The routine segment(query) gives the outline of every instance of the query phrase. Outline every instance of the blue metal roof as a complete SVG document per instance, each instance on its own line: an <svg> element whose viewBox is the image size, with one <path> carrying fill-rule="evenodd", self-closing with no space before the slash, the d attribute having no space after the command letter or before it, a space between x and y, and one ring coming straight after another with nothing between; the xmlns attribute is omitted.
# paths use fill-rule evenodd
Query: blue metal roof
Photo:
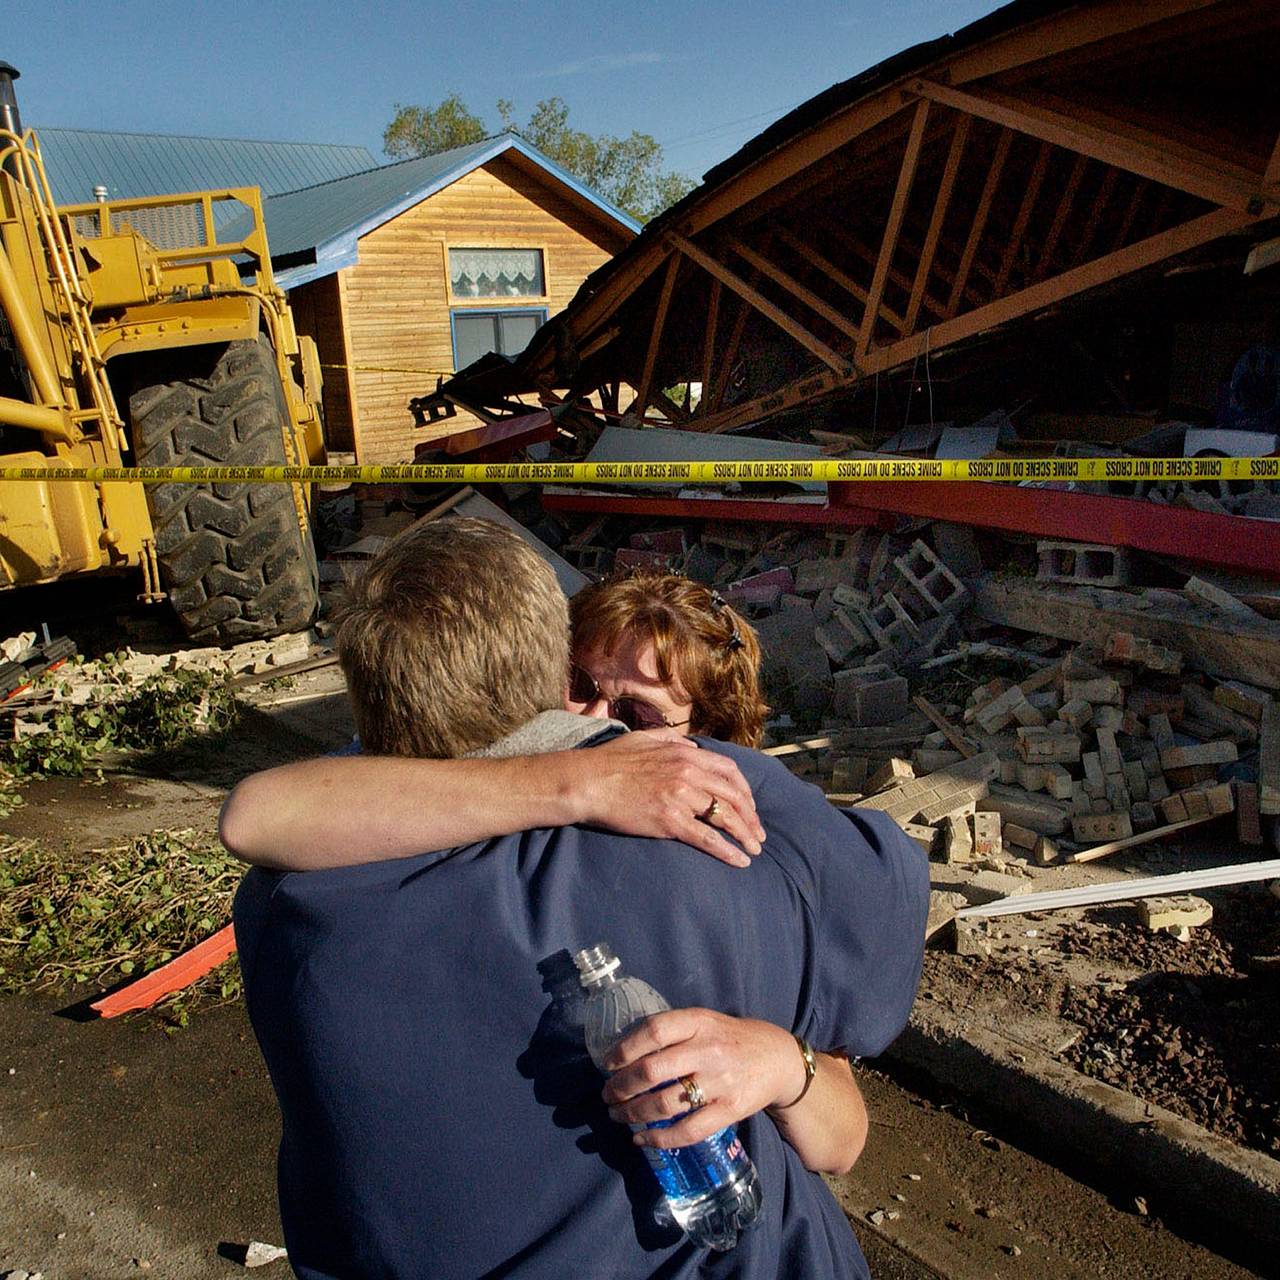
<svg viewBox="0 0 1280 1280"><path fill-rule="evenodd" d="M312 253L314 261L276 272L277 283L287 290L356 263L359 238L506 151L517 151L627 231L638 232L641 225L514 134L505 134L432 155L382 166L295 191L273 195L263 203L272 258Z"/></svg>
<svg viewBox="0 0 1280 1280"><path fill-rule="evenodd" d="M327 182L373 168L378 162L364 146L265 141L36 127L54 198L60 205L93 201L93 188L101 183L112 197L150 196L222 187L259 186L265 196Z"/></svg>

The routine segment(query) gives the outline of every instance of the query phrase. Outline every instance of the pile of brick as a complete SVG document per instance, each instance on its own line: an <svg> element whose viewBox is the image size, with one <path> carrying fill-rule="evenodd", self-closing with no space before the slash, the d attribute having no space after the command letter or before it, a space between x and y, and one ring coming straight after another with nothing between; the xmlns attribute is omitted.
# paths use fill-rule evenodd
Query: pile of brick
<svg viewBox="0 0 1280 1280"><path fill-rule="evenodd" d="M1249 845L1262 843L1260 814L1274 810L1280 794L1280 705L1265 692L1232 680L1213 681L1185 673L1178 652L1125 633L1114 633L1100 654L1080 645L1019 683L998 677L974 689L956 727L926 702L932 718L948 727L922 737L910 760L895 757L867 775L875 760L849 756L833 764L832 800L887 812L932 855L951 863L993 865L1009 855L1047 866L1070 854L1078 861L1217 817L1234 814L1237 839ZM1238 764L1242 751L1259 750L1259 778Z"/></svg>
<svg viewBox="0 0 1280 1280"><path fill-rule="evenodd" d="M713 587L754 622L764 651L766 692L776 707L812 725L829 718L854 727L892 725L909 712L908 676L961 639L956 619L969 604L969 593L955 563L957 558L973 572L981 567L975 551L953 557L940 554L923 539L863 530L812 535L791 530L771 535L757 527L708 525L693 543L680 528L631 534L627 546L612 549L598 541L603 522L598 521L561 545L560 552L586 572L598 574L635 568L682 572Z"/></svg>

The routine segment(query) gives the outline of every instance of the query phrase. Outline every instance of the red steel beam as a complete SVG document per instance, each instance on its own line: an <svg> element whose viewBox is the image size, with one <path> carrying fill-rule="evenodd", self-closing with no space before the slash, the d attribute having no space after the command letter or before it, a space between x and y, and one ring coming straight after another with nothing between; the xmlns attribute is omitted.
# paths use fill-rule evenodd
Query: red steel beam
<svg viewBox="0 0 1280 1280"><path fill-rule="evenodd" d="M1053 489L992 485L979 482L873 482L829 484L830 511L858 510L924 517L1042 537L1124 547L1235 571L1280 578L1280 522L1164 506L1141 499Z"/></svg>
<svg viewBox="0 0 1280 1280"><path fill-rule="evenodd" d="M1280 579L1280 522L1163 506L1140 499L1063 490L994 485L978 482L921 482L867 481L830 484L828 503L783 503L769 499L725 499L572 491L543 492L543 505L552 511L787 524L835 528L890 527L897 515L917 516L1040 537L1124 547L1229 570Z"/></svg>
<svg viewBox="0 0 1280 1280"><path fill-rule="evenodd" d="M732 499L679 497L666 495L544 491L541 504L548 510L561 512L636 515L644 517L790 524L840 528L855 528L892 523L892 517L885 513L853 507L836 509L821 501L806 503L785 503L769 499Z"/></svg>

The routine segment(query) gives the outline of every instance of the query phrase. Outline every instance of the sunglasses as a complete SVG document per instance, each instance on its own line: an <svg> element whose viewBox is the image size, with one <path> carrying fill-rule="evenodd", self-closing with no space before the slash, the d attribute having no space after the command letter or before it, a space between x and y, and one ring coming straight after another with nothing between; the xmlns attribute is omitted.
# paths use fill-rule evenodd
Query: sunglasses
<svg viewBox="0 0 1280 1280"><path fill-rule="evenodd" d="M571 663L569 697L572 702L588 705L603 701L610 717L620 722L632 731L679 727L690 723L690 718L680 721L669 721L657 706L645 700L627 695L611 699L606 698L594 676L576 663Z"/></svg>

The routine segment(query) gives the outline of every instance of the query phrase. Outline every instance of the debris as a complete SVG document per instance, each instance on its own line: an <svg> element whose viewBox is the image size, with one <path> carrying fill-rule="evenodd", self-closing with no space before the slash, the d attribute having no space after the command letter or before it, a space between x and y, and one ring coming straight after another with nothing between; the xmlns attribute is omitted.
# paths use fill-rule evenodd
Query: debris
<svg viewBox="0 0 1280 1280"><path fill-rule="evenodd" d="M252 1241L246 1248L244 1263L245 1268L255 1268L264 1266L276 1261L286 1259L288 1254L285 1248L268 1244L258 1241Z"/></svg>
<svg viewBox="0 0 1280 1280"><path fill-rule="evenodd" d="M1174 894L1195 889L1204 889L1280 878L1280 859L1208 868L1156 877L1037 893L1012 894L1003 899L962 909L956 920L1056 910Z"/></svg>
<svg viewBox="0 0 1280 1280"><path fill-rule="evenodd" d="M1145 898L1138 903L1139 916L1144 926L1153 931L1193 928L1209 923L1214 915L1212 905L1202 898L1189 894L1180 896Z"/></svg>

